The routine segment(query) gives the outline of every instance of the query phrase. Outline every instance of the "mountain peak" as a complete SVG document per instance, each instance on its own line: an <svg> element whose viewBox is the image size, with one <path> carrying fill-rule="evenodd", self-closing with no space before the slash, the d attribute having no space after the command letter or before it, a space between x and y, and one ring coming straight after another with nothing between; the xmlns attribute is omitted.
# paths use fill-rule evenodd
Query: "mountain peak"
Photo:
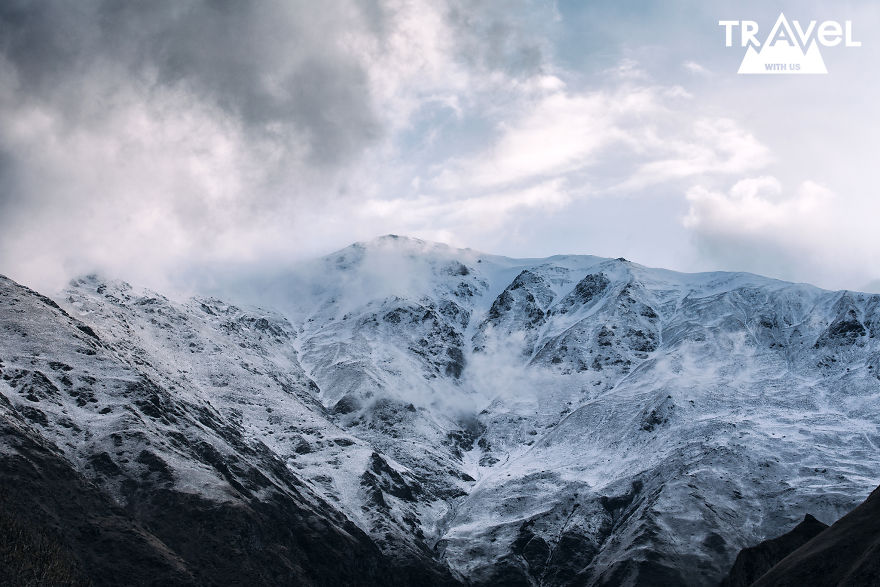
<svg viewBox="0 0 880 587"><path fill-rule="evenodd" d="M880 371L880 302L868 295L828 291L737 273L682 274L610 258L570 255L525 259L501 257L398 235L386 235L315 260L275 282L255 283L250 301L174 300L98 276L83 277L59 298L67 313L46 297L0 282L0 421L33 423L28 432L56 445L78 475L111 496L121 495L161 543L181 545L178 518L191 522L192 487L212 512L219 503L252 504L257 532L297 515L328 522L312 535L330 556L363 544L391 562L398 557L469 580L471 584L620 582L627 575L653 585L661 567L663 584L716 585L740 548L791 529L808 511L829 522L856 504L854 498L876 484L878 419L872 407ZM318 568L284 536L257 550L265 569L287 568L290 562L268 553L288 553ZM156 494L178 496L161 520L145 504ZM183 537L211 535L220 526L212 520Z"/></svg>
<svg viewBox="0 0 880 587"><path fill-rule="evenodd" d="M365 242L358 242L353 245L370 250L401 250L409 252L427 253L437 251L450 252L469 249L457 249L445 243L435 241L431 241L405 235L387 234L375 238Z"/></svg>

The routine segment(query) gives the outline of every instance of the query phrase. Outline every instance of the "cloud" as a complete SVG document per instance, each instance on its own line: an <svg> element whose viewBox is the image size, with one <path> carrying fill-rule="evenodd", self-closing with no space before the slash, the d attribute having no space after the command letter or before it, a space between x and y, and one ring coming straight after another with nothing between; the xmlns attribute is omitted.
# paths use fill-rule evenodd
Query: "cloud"
<svg viewBox="0 0 880 587"><path fill-rule="evenodd" d="M619 187L631 189L672 180L699 176L707 174L728 175L739 175L767 167L773 160L770 150L753 135L734 121L726 118L683 120L678 116L672 131L654 132L649 126L649 131L640 135L641 147L651 154L650 159L644 163Z"/></svg>
<svg viewBox="0 0 880 587"><path fill-rule="evenodd" d="M606 70L606 73L611 75L619 79L632 80L639 80L643 81L651 79L649 75L640 65L637 61L631 58L624 58L614 67Z"/></svg>
<svg viewBox="0 0 880 587"><path fill-rule="evenodd" d="M810 177L838 193L836 211L845 207L853 190L826 175L832 154L867 132L867 125L820 125L825 118L791 108L790 88L734 84L719 74L727 50L693 52L705 40L659 8L637 14L617 8L517 0L503 4L462 0L390 0L295 3L272 0L256 4L202 0L131 3L85 0L78 2L4 2L0 14L0 271L37 287L52 290L75 274L95 270L160 287L183 275L284 264L388 232L413 234L501 252L523 227L519 251L551 241L570 251L596 245L569 215L631 223L602 233L601 250L626 250L684 270L695 266L672 253L659 260L652 230L661 202L674 199L660 225L677 227L679 240L694 234L694 257L739 263L744 239L765 243L773 221L780 232L813 216L779 200L806 201L799 188L792 197L765 185L748 199L717 187L772 174L795 186ZM732 225L737 204L762 210L765 224L749 233ZM862 167L876 149L865 138L847 153L862 157ZM836 219L833 230L847 240L846 219ZM773 115L781 104L802 122ZM677 224L683 206L692 208L687 226ZM777 132L773 123L794 134L782 141ZM821 149L810 147L813 123ZM778 245L779 254L808 245ZM859 200L870 210L874 200L862 193ZM839 177L857 177L841 163ZM666 37L642 39L648 29ZM620 201L633 202L625 215Z"/></svg>
<svg viewBox="0 0 880 587"><path fill-rule="evenodd" d="M689 209L682 222L692 233L704 257L729 269L737 269L772 275L795 281L809 281L831 287L836 283L851 283L853 288L863 283L866 259L871 264L880 261L880 240L870 226L872 221L847 205L839 196L823 186L811 181L804 181L791 191L787 191L782 183L774 176L756 176L737 181L727 192L713 190L697 184L686 193ZM816 267L824 267L822 274L817 276Z"/></svg>
<svg viewBox="0 0 880 587"><path fill-rule="evenodd" d="M680 87L632 81L629 75L598 90L573 91L561 83L535 88L530 97L517 104L496 125L496 137L483 151L448 160L433 179L433 187L441 191L466 193L520 184L527 184L578 174L592 179L598 190L620 192L640 190L670 181L710 174L737 175L765 167L773 160L769 149L734 121L726 118L695 118L692 114L691 96ZM626 62L624 69L629 70L632 65Z"/></svg>
<svg viewBox="0 0 880 587"><path fill-rule="evenodd" d="M342 198L358 185L379 182L366 168L372 155L428 96L452 104L467 81L452 56L443 11L426 3L385 3L375 6L351 2L312 4L270 2L257 5L205 1L138 4L88 1L75 3L6 3L0 10L0 220L0 264L24 281L54 287L74 273L97 268L115 273L127 268L149 278L209 259L242 259L272 249L267 236L288 235L275 249L292 249L299 208Z"/></svg>
<svg viewBox="0 0 880 587"><path fill-rule="evenodd" d="M698 63L694 61L688 60L683 63L682 66L688 72L695 75L707 77L712 75L712 72L703 66Z"/></svg>
<svg viewBox="0 0 880 587"><path fill-rule="evenodd" d="M527 188L495 192L480 197L466 198L450 198L442 196L422 196L411 199L383 199L369 200L360 208L364 218L393 218L399 224L407 226L412 233L421 233L426 225L432 225L433 229L451 236L457 234L456 242L463 236L481 231L501 229L509 220L509 216L522 211L553 212L567 205L571 199L563 179L552 179Z"/></svg>
<svg viewBox="0 0 880 587"><path fill-rule="evenodd" d="M691 207L683 222L685 226L692 229L721 235L778 232L790 228L806 232L827 221L827 213L834 204L834 195L824 187L809 181L802 183L794 194L787 196L783 194L783 187L779 180L769 175L740 180L734 184L727 194L711 191L701 186L695 186L686 194Z"/></svg>
<svg viewBox="0 0 880 587"><path fill-rule="evenodd" d="M396 197L418 181L426 161L438 160L429 137L440 137L446 125L481 113L503 89L516 97L534 87L561 83L545 74L547 41L535 25L554 16L523 2L504 7L453 0L442 2L389 0L366 3L343 0L319 4L272 1L257 5L202 0L140 4L86 0L76 3L8 3L0 7L0 193L0 266L13 276L40 287L55 288L75 273L96 270L154 281L205 263L270 261L305 254L331 239L334 246L362 236L352 226L364 201ZM446 149L456 141L445 139L437 148ZM452 122L432 118L451 112ZM414 138L424 158L413 155Z"/></svg>
<svg viewBox="0 0 880 587"><path fill-rule="evenodd" d="M0 191L1 264L16 275L40 285L56 285L68 275L97 267L115 272L131 267L149 275L211 256L236 255L250 246L248 234L322 183L333 185L338 174L381 136L380 115L370 97L364 64L336 43L358 17L351 8L337 12L287 3L266 3L262 8L236 3L199 2L141 5L86 1L81 3L9 3L0 8L0 38L4 39L0 65Z"/></svg>
<svg viewBox="0 0 880 587"><path fill-rule="evenodd" d="M537 99L520 118L499 123L500 136L488 150L473 157L456 161L436 178L436 184L440 189L453 191L492 187L524 180L563 174L588 164L591 156L616 138L618 130L612 117L612 105L608 96L600 93L572 95L564 91L557 91Z"/></svg>
<svg viewBox="0 0 880 587"><path fill-rule="evenodd" d="M353 7L340 4L341 10L276 2L267 3L260 7L238 3L200 2L159 2L149 5L88 1L79 3L19 4L7 5L0 15L6 58L15 65L25 97L40 100L64 113L71 124L88 124L102 106L113 106L113 90L138 83L183 90L236 118L254 132L286 132L306 139L311 164L331 163L344 158L372 139L379 125L369 100L362 99L367 88L363 63L335 42L358 17Z"/></svg>

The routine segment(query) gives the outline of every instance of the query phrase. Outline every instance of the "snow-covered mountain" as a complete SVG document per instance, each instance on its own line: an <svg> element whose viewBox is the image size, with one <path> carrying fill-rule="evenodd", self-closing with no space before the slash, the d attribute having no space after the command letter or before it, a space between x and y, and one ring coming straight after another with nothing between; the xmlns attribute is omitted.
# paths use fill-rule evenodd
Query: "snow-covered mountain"
<svg viewBox="0 0 880 587"><path fill-rule="evenodd" d="M260 551L262 568L299 567L300 579L320 584L351 572L365 583L383 572L390 582L556 585L717 584L741 548L785 533L808 513L829 524L862 501L880 481L880 296L823 290L742 273L684 274L644 267L626 260L581 256L511 259L390 235L346 248L281 276L225 289L224 295L180 302L97 276L77 280L53 302L7 280L1 280L0 415L20 435L39 440L162 542L180 569L198 583L203 562L191 540L176 535L158 504L167 504L170 514L192 502L226 512L219 519L253 528L249 540L271 540L276 550L240 548L239 559ZM285 537L266 538L273 515L282 524L303 524L328 544L322 556L296 551ZM367 571L330 563L348 542L364 549Z"/></svg>

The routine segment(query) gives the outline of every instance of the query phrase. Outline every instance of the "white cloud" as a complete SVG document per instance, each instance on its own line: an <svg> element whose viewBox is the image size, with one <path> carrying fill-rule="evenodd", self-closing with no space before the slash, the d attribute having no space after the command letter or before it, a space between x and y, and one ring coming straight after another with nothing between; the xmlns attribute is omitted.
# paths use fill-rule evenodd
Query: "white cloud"
<svg viewBox="0 0 880 587"><path fill-rule="evenodd" d="M468 69L455 59L455 33L444 15L444 3L420 1L407 2L395 0L384 4L386 35L377 35L368 29L354 29L347 32L342 41L349 51L362 61L369 76L372 96L382 110L393 131L408 125L414 112L427 100L445 104L458 111L461 98L474 81Z"/></svg>
<svg viewBox="0 0 880 587"><path fill-rule="evenodd" d="M740 175L764 168L773 161L771 151L749 132L732 120L724 118L690 120L680 112L673 118L680 127L662 133L650 127L638 136L649 160L641 165L618 189L636 189L668 181L704 175Z"/></svg>
<svg viewBox="0 0 880 587"><path fill-rule="evenodd" d="M692 74L699 76L707 77L712 75L712 72L706 68L702 65L694 61L689 61L684 62L682 66L685 70Z"/></svg>
<svg viewBox="0 0 880 587"><path fill-rule="evenodd" d="M441 189L449 191L488 188L514 183L526 179L538 179L546 176L562 174L587 164L591 155L614 139L617 129L609 116L612 106L604 94L570 95L565 92L555 92L539 98L536 103L525 105L526 111L520 118L499 124L500 136L488 150L469 160L454 160L450 168L440 174L435 183Z"/></svg>
<svg viewBox="0 0 880 587"><path fill-rule="evenodd" d="M807 281L831 288L849 287L856 290L870 280L870 269L880 263L880 234L872 228L873 220L871 214L861 214L829 189L812 181L804 181L789 193L777 178L772 176L758 176L737 181L726 193L698 185L686 193L689 209L682 222L685 228L691 231L704 258L716 267L751 271L797 281Z"/></svg>
<svg viewBox="0 0 880 587"><path fill-rule="evenodd" d="M824 187L809 181L802 183L793 195L785 195L780 181L769 175L740 180L726 193L713 191L701 186L692 187L686 194L691 207L683 222L688 229L719 235L743 235L756 234L795 244L808 245L813 242L816 230L828 222L830 210L834 207L834 194Z"/></svg>
<svg viewBox="0 0 880 587"><path fill-rule="evenodd" d="M497 137L480 152L448 160L436 174L431 185L440 192L466 193L515 185L523 185L576 174L594 178L612 192L627 193L670 181L705 175L737 175L765 167L772 161L769 149L733 120L722 118L694 118L692 96L679 86L633 84L627 81L599 90L577 92L565 87L524 95L496 126ZM624 177L614 185L604 178Z"/></svg>
<svg viewBox="0 0 880 587"><path fill-rule="evenodd" d="M410 199L377 199L366 201L360 209L360 215L369 220L383 220L392 219L399 225L407 228L414 233L423 233L428 226L449 235L457 235L456 241L469 234L500 229L509 219L510 215L526 211L530 213L553 212L567 205L571 198L562 179L552 179L524 189L515 189L491 193L483 196L456 199L443 196L430 196L424 195Z"/></svg>
<svg viewBox="0 0 880 587"><path fill-rule="evenodd" d="M142 270L153 271L182 256L201 255L219 245L214 231L226 232L231 224L247 215L245 204L236 198L243 185L258 179L251 176L259 149L243 151L234 123L180 106L175 98L162 97L151 103L133 102L109 115L106 123L123 131L108 133L102 128L68 130L54 113L34 106L6 113L12 120L1 121L10 128L4 144L29 160L30 173L20 180L31 195L25 218L11 218L21 229L11 228L17 240L7 248L25 262L19 271L26 279L37 280L48 274L62 280L70 273L87 270L90 263L98 263L108 270L121 272L135 259ZM41 261L30 262L33 255Z"/></svg>
<svg viewBox="0 0 880 587"><path fill-rule="evenodd" d="M624 58L614 67L606 70L605 73L624 80L634 80L645 81L651 79L648 74L640 65L636 60L629 58Z"/></svg>

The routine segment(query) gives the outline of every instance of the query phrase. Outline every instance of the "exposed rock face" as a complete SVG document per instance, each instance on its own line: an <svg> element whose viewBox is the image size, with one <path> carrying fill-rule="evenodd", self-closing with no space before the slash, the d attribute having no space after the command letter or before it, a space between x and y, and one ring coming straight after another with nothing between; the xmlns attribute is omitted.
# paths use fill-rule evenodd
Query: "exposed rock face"
<svg viewBox="0 0 880 587"><path fill-rule="evenodd" d="M809 512L830 523L848 511L880 480L878 395L880 386L880 296L822 290L739 273L682 274L643 267L622 259L562 256L539 260L506 259L404 238L386 238L344 249L284 277L249 284L250 298L230 287L223 295L273 310L203 296L183 302L96 277L78 279L55 302L5 279L0 280L0 418L5 426L4 465L27 489L59 478L83 501L82 516L124 529L131 560L151 561L140 570L176 582L212 583L223 572L247 582L400 584L709 585L722 581L740 550L787 531ZM72 576L130 572L89 555L86 541L52 530L54 521L79 515L48 499L44 518L34 518L35 539L56 549L59 570ZM34 502L9 488L10 515L18 521Z"/></svg>

